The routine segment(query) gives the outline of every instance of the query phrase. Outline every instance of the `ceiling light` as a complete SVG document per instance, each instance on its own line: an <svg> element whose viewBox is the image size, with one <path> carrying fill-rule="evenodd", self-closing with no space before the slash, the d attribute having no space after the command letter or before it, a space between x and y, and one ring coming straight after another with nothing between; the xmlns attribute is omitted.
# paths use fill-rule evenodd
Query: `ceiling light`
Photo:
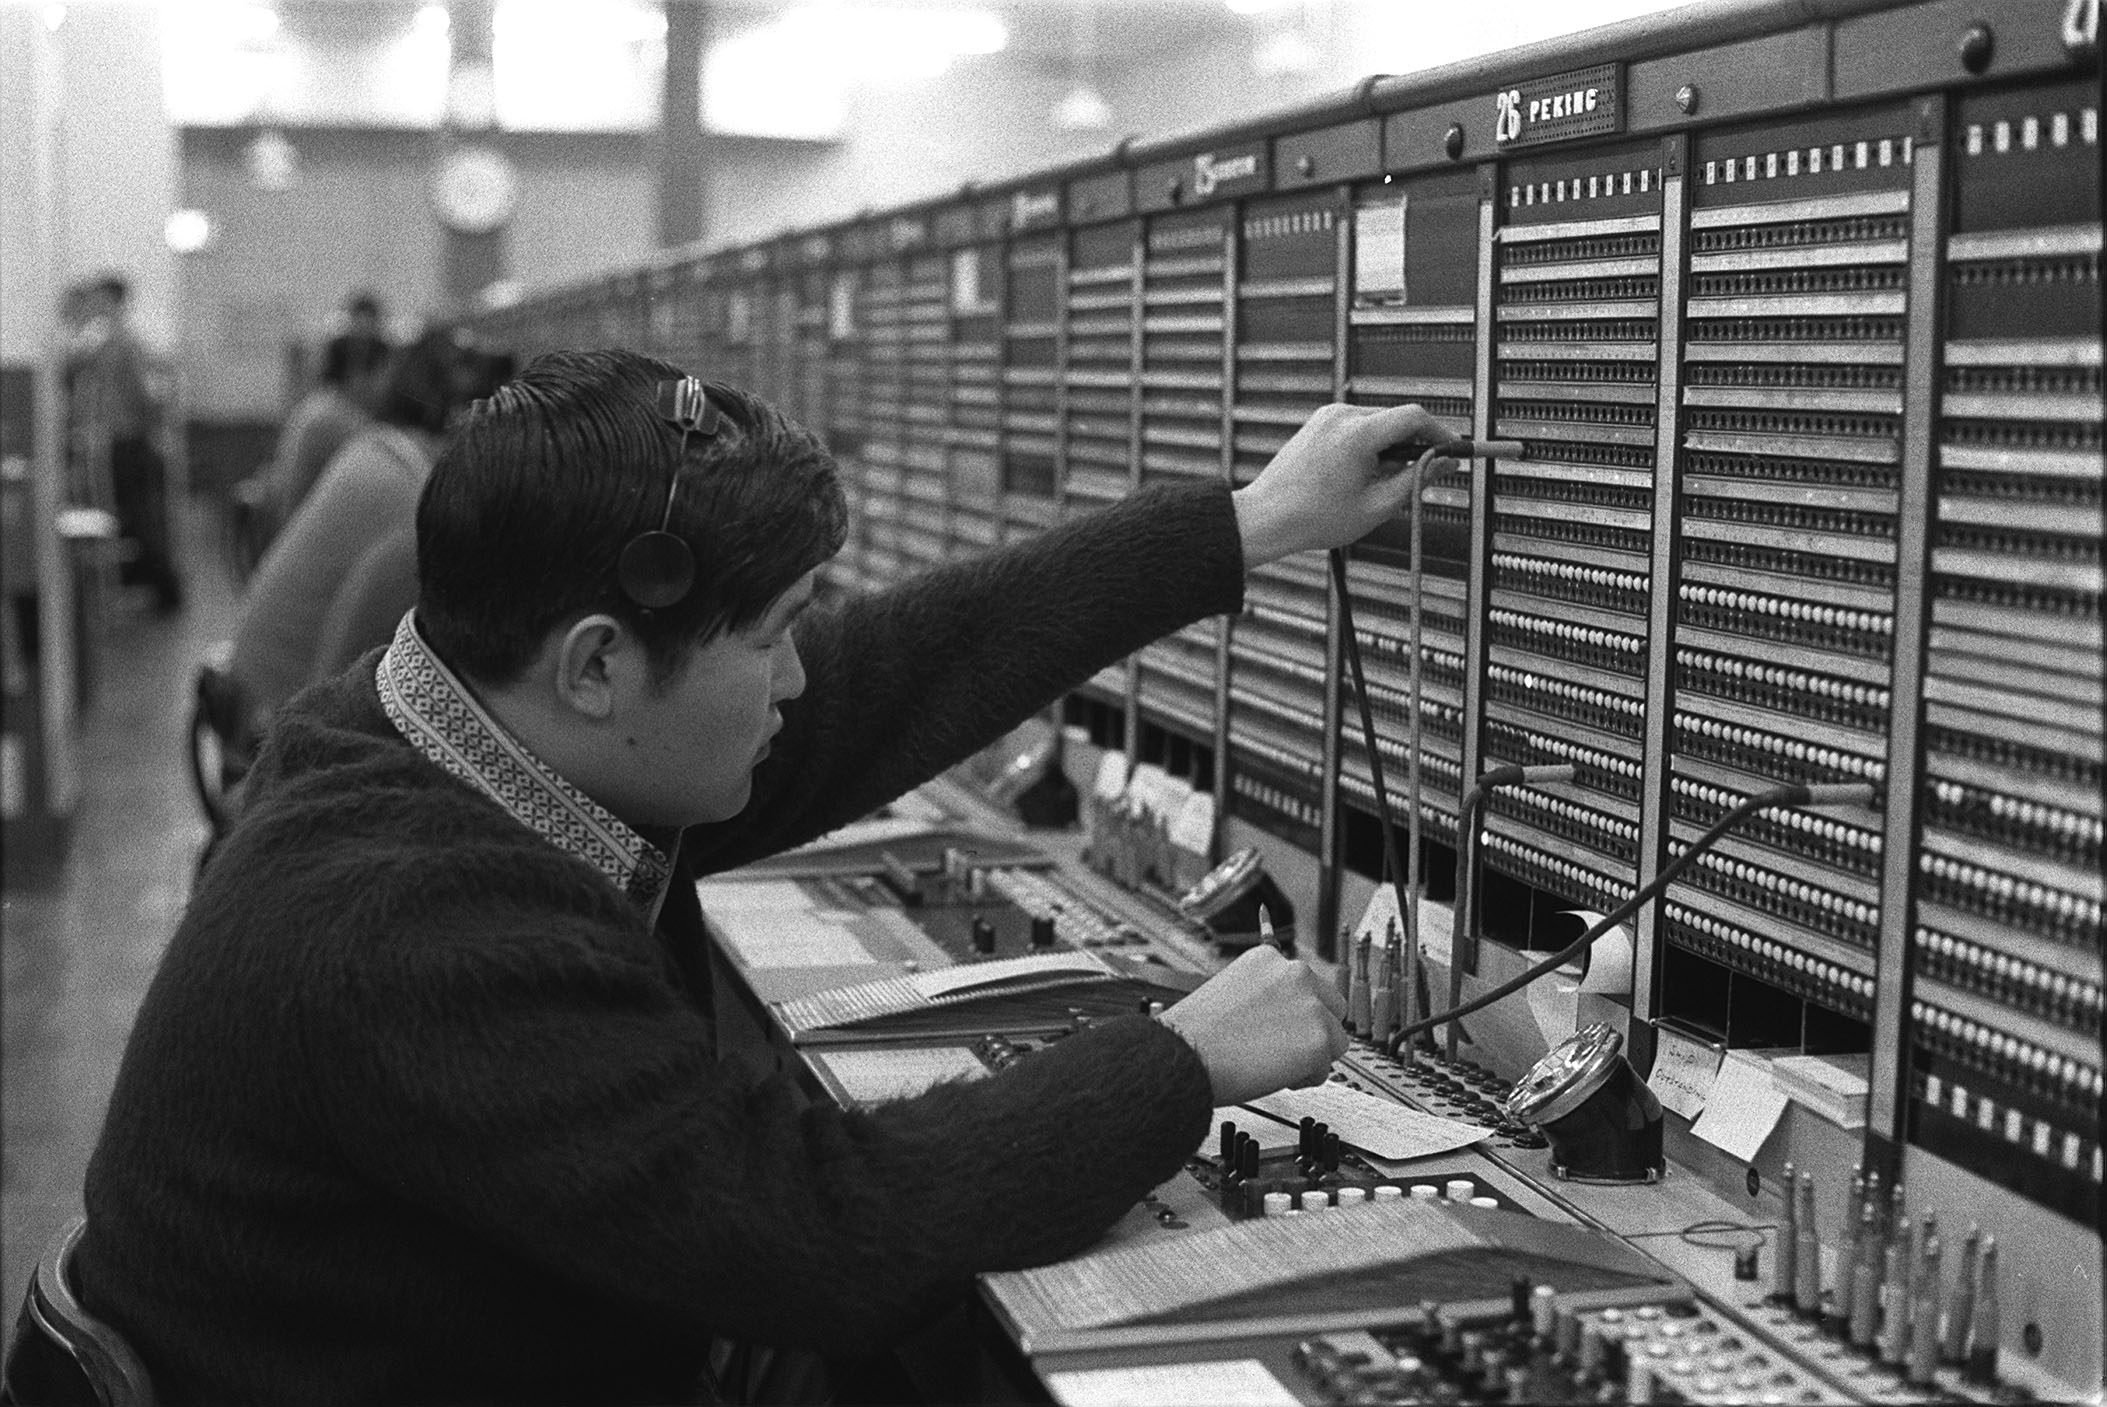
<svg viewBox="0 0 2107 1407"><path fill-rule="evenodd" d="M242 37L251 43L262 43L270 40L276 36L280 27L280 16L275 7L268 4L251 4L243 7L239 19L239 26Z"/></svg>
<svg viewBox="0 0 2107 1407"><path fill-rule="evenodd" d="M1319 66L1320 57L1309 39L1297 28L1272 36L1255 51L1253 58L1254 69L1262 75L1275 76L1310 73Z"/></svg>
<svg viewBox="0 0 2107 1407"><path fill-rule="evenodd" d="M1062 97L1052 109L1052 120L1055 126L1062 130L1081 132L1101 130L1110 126L1113 115L1110 106L1098 91L1087 85L1078 85Z"/></svg>
<svg viewBox="0 0 2107 1407"><path fill-rule="evenodd" d="M169 249L180 255L194 254L203 250L210 244L214 232L211 220L206 212L192 207L171 212L164 223L164 237Z"/></svg>

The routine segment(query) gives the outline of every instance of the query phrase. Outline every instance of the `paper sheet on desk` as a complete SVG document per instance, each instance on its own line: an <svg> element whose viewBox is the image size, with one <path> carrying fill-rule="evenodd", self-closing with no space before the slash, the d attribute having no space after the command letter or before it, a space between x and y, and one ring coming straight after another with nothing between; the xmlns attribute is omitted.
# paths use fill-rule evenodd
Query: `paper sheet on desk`
<svg viewBox="0 0 2107 1407"><path fill-rule="evenodd" d="M1329 1083L1306 1089L1283 1090L1250 1102L1250 1107L1282 1118L1295 1125L1305 1115L1326 1123L1348 1145L1388 1161L1402 1161L1451 1151L1486 1138L1488 1131L1474 1124L1425 1114L1339 1084Z"/></svg>
<svg viewBox="0 0 2107 1407"><path fill-rule="evenodd" d="M792 854L815 854L862 845L877 844L919 837L930 833L937 828L931 820L906 816L872 817L851 823L785 853Z"/></svg>
<svg viewBox="0 0 2107 1407"><path fill-rule="evenodd" d="M697 896L706 916L770 912L809 911L819 907L819 901L799 883L789 880L712 880L697 883Z"/></svg>
<svg viewBox="0 0 2107 1407"><path fill-rule="evenodd" d="M843 967L878 962L856 930L816 909L767 915L757 910L732 923L714 923L713 928L749 967Z"/></svg>
<svg viewBox="0 0 2107 1407"><path fill-rule="evenodd" d="M1692 1126L1691 1132L1743 1162L1751 1162L1776 1126L1787 1102L1787 1096L1775 1087L1768 1059L1750 1051L1730 1050L1722 1062L1702 1112Z"/></svg>
<svg viewBox="0 0 2107 1407"><path fill-rule="evenodd" d="M1299 1407L1300 1399L1256 1358L1053 1372L1046 1375L1046 1387L1063 1407L1190 1407L1204 1403L1212 1407Z"/></svg>
<svg viewBox="0 0 2107 1407"><path fill-rule="evenodd" d="M895 1049L880 1048L827 1051L815 1056L839 1082L847 1095L862 1105L916 1096L945 1080L984 1078L991 1072L970 1050L960 1047L911 1047Z"/></svg>
<svg viewBox="0 0 2107 1407"><path fill-rule="evenodd" d="M821 901L798 882L783 880L710 880L697 884L698 901L713 929L748 968L771 969L868 964L876 960L840 911L821 908Z"/></svg>

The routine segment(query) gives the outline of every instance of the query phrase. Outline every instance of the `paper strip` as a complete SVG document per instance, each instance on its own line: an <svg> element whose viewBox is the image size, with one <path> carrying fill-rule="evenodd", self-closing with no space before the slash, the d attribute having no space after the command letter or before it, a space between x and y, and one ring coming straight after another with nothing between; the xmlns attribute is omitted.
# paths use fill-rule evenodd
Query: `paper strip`
<svg viewBox="0 0 2107 1407"><path fill-rule="evenodd" d="M1786 1096L1775 1088L1768 1059L1747 1051L1729 1051L1712 1085L1704 1109L1692 1126L1693 1133L1745 1163L1754 1161L1756 1154L1775 1128L1787 1102Z"/></svg>
<svg viewBox="0 0 2107 1407"><path fill-rule="evenodd" d="M1486 1138L1489 1131L1474 1124L1421 1113L1394 1102L1329 1082L1312 1088L1284 1090L1251 1102L1252 1107L1296 1124L1306 1115L1328 1124L1343 1143L1386 1160L1399 1161L1451 1151Z"/></svg>

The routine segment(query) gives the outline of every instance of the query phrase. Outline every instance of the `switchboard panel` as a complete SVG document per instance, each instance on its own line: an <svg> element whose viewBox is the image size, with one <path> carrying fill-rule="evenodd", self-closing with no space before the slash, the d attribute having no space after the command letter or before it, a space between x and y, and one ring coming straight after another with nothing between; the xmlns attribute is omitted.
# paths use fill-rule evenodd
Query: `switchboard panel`
<svg viewBox="0 0 2107 1407"><path fill-rule="evenodd" d="M1055 520L1057 500L1061 322L1064 302L1065 241L1058 234L1037 234L1012 242L1007 255L1006 300L1003 334L1003 385L1001 471L1006 541L1041 532Z"/></svg>
<svg viewBox="0 0 2107 1407"><path fill-rule="evenodd" d="M1312 853L1321 846L1327 719L1329 591L1323 558L1304 554L1259 567L1247 578L1244 611L1231 624L1227 661L1227 804L1229 813ZM1248 202L1242 209L1238 232L1230 395L1232 479L1241 486L1257 475L1317 407L1334 398L1342 208L1338 193L1326 190Z"/></svg>
<svg viewBox="0 0 2107 1407"><path fill-rule="evenodd" d="M1947 238L1943 368L1932 489L1922 782L1908 1085L1908 1137L1953 1162L2095 1224L2099 1213L2101 1062L2101 329L2097 82L1972 95L1958 103L1954 124L1956 216Z"/></svg>
<svg viewBox="0 0 2107 1407"><path fill-rule="evenodd" d="M1348 567L1354 623L1387 793L1408 796L1416 764L1423 831L1449 846L1455 845L1468 704L1465 681L1469 576L1472 564L1469 483L1453 480L1434 484L1421 495L1419 576L1414 580L1410 518L1388 525L1354 548ZM1361 405L1418 404L1456 436L1471 433L1475 408L1476 304L1481 248L1481 178L1470 169L1373 183L1352 196L1351 286L1346 335L1346 399ZM1350 673L1341 673L1345 694L1338 780L1345 863L1372 879L1381 876L1375 783ZM1414 615L1418 614L1417 755L1412 752Z"/></svg>
<svg viewBox="0 0 2107 1407"><path fill-rule="evenodd" d="M902 410L900 551L910 572L926 570L945 561L948 544L948 464L943 432L947 418L951 364L949 341L949 267L941 251L917 252L906 261L900 310L905 382Z"/></svg>
<svg viewBox="0 0 2107 1407"><path fill-rule="evenodd" d="M953 251L950 256L949 294L951 371L948 422L942 439L949 451L951 484L950 556L973 555L987 550L1000 541L999 490L1003 260L1000 245L979 241Z"/></svg>
<svg viewBox="0 0 2107 1407"><path fill-rule="evenodd" d="M1425 492L1417 537L1403 517L1350 549L1344 602L1316 553L1254 571L1239 616L1195 623L1090 679L1068 703L1091 740L1221 790L1216 850L1253 840L1336 910L1381 875L1374 758L1402 825L1416 800L1422 877L1438 891L1475 778L1496 764L1571 764L1573 780L1497 789L1477 831L1493 936L1544 945L1537 918L1560 908L1614 909L1676 862L1729 807L1781 783L1863 782L1871 805L1769 811L1690 863L1637 918L1626 1024L1642 1051L1665 1018L1724 1047L1852 1056L1869 1066L1864 1161L1953 1169L1992 1219L2043 1245L2099 1217L2102 969L2101 298L2096 7L2013 0L1848 1L1819 23L1791 4L1711 8L1588 42L1563 76L1530 59L1371 82L1261 128L1120 148L1101 160L753 246L656 261L479 316L484 333L522 355L558 346L635 345L770 395L827 435L852 504L851 539L829 579L866 590L1092 513L1154 483L1248 483L1319 405L1418 403L1451 431L1523 444ZM2077 1350L2050 1324L2042 1364L2098 1366L2096 1306ZM1376 743L1371 757L1346 659L1349 606Z"/></svg>
<svg viewBox="0 0 2107 1407"><path fill-rule="evenodd" d="M1227 294L1233 208L1223 206L1201 211L1160 215L1147 221L1142 235L1139 472L1143 484L1193 478L1220 479L1227 473L1225 439ZM1216 694L1220 671L1220 631L1216 622L1199 622L1143 649L1136 659L1136 699L1142 718L1184 737L1211 742L1215 737Z"/></svg>
<svg viewBox="0 0 2107 1407"><path fill-rule="evenodd" d="M1893 106L1700 136L1693 147L1686 344L1684 349L1673 731L1670 747L1671 849L1688 841L1725 807L1783 780L1866 781L1884 798L1895 600L1909 238L1913 217L1914 109ZM1664 926L1669 943L1861 1022L1872 1012L1882 838L1872 814L1847 818L1790 810L1769 815L1721 844L1668 893ZM1764 1030L1765 1044L1801 1032Z"/></svg>
<svg viewBox="0 0 2107 1407"><path fill-rule="evenodd" d="M903 576L907 560L900 545L904 476L904 442L907 394L905 269L897 258L881 257L868 266L860 290L859 321L864 358L863 379L864 424L860 436L861 491L858 516L863 520L863 571L867 583L889 582Z"/></svg>
<svg viewBox="0 0 2107 1407"><path fill-rule="evenodd" d="M1066 391L1064 509L1069 514L1087 513L1125 496L1133 486L1133 435L1137 393L1134 374L1137 354L1138 222L1124 221L1084 228L1073 234L1067 276L1066 317L1067 354L1062 375Z"/></svg>
<svg viewBox="0 0 2107 1407"><path fill-rule="evenodd" d="M1127 495L1135 485L1134 448L1138 402L1135 373L1138 362L1139 222L1127 220L1085 227L1072 233L1066 275L1062 510L1067 517L1092 513ZM1081 692L1101 702L1122 708L1130 690L1128 662L1121 662L1085 684Z"/></svg>
<svg viewBox="0 0 2107 1407"><path fill-rule="evenodd" d="M1558 760L1587 767L1586 782L1505 789L1487 806L1486 867L1588 909L1609 911L1630 897L1638 870L1653 549L1658 330L1661 315L1663 144L1655 141L1514 160L1503 169L1495 198L1493 431L1529 444L1529 458L1495 465L1486 639L1486 757L1498 761Z"/></svg>

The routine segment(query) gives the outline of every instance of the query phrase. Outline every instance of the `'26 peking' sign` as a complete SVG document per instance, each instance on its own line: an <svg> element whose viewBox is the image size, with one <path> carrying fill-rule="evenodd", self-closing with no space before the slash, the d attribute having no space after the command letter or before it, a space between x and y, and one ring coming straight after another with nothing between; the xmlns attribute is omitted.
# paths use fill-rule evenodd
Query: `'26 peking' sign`
<svg viewBox="0 0 2107 1407"><path fill-rule="evenodd" d="M1529 81L1495 93L1495 142L1500 149L1509 149L1623 130L1622 65L1606 64Z"/></svg>

